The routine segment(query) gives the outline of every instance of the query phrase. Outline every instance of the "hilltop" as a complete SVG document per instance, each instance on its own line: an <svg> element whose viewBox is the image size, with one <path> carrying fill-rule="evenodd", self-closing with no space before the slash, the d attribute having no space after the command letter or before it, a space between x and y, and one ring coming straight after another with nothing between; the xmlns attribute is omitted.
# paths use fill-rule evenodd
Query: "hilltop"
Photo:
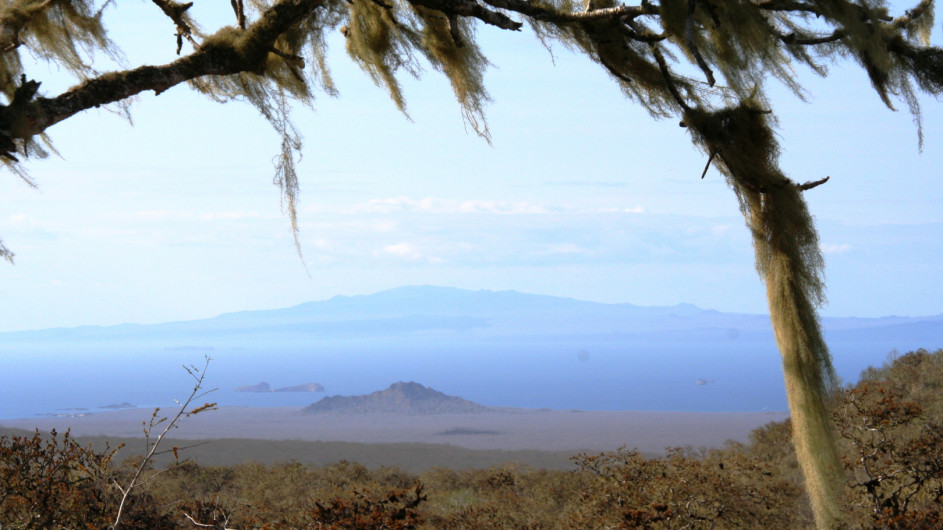
<svg viewBox="0 0 943 530"><path fill-rule="evenodd" d="M408 414L448 414L488 412L491 408L454 396L450 396L415 382L396 382L387 389L364 395L350 396L330 396L304 408L303 412L307 414L329 413L334 414L362 414L385 413Z"/></svg>

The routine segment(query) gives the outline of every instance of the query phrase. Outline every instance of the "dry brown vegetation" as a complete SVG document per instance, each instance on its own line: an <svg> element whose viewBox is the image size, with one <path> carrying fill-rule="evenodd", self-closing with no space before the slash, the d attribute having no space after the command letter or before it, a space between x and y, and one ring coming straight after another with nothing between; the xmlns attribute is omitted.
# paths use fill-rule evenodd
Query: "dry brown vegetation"
<svg viewBox="0 0 943 530"><path fill-rule="evenodd" d="M665 457L647 458L629 449L574 457L575 471L543 470L512 464L469 470L434 468L417 474L387 467L372 469L345 460L321 467L292 462L266 465L251 462L233 466L203 466L183 459L161 469L147 469L147 486L133 491L122 526L128 528L243 528L675 528L808 527L814 524L791 440L789 421L771 423L753 431L750 441L712 450L670 449ZM845 497L841 520L851 528L936 528L943 524L943 350L921 350L898 356L884 366L865 371L860 382L839 392L831 408L845 468ZM0 523L5 528L104 528L111 524L122 493L110 484L123 483L140 465L140 457L115 464L112 451L79 446L70 435L0 436Z"/></svg>

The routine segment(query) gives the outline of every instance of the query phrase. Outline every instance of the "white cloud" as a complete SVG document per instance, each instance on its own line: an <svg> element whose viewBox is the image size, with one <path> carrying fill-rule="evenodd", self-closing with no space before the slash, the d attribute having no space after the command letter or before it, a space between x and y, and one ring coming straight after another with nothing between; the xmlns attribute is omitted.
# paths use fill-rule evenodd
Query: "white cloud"
<svg viewBox="0 0 943 530"><path fill-rule="evenodd" d="M546 245L547 251L552 254L581 254L589 251L577 245L570 243L560 243L558 244L554 244Z"/></svg>
<svg viewBox="0 0 943 530"><path fill-rule="evenodd" d="M162 220L172 220L191 219L194 215L189 212L166 210L145 210L132 213L132 216L137 217L142 219L159 221Z"/></svg>
<svg viewBox="0 0 943 530"><path fill-rule="evenodd" d="M400 242L402 243L391 244L383 246L382 250L373 252L373 257L388 257L408 262L432 264L441 264L446 262L445 259L435 256L429 256L420 251L416 244L408 242Z"/></svg>
<svg viewBox="0 0 943 530"><path fill-rule="evenodd" d="M378 233L390 233L394 232L398 230L399 226L396 222L388 220L377 220L377 221L369 223L369 227L370 231Z"/></svg>
<svg viewBox="0 0 943 530"><path fill-rule="evenodd" d="M383 246L383 252L397 257L414 260L418 260L422 257L413 244L406 242Z"/></svg>
<svg viewBox="0 0 943 530"><path fill-rule="evenodd" d="M468 200L462 201L432 197L417 199L401 196L401 197L373 199L355 209L364 212L374 213L411 212L438 214L460 214L479 213L502 214L536 214L547 213L548 209L543 206L523 201L479 200Z"/></svg>
<svg viewBox="0 0 943 530"><path fill-rule="evenodd" d="M317 238L312 241L307 241L306 243L318 249L325 250L330 250L333 248L333 244L329 240L322 238Z"/></svg>
<svg viewBox="0 0 943 530"><path fill-rule="evenodd" d="M538 214L549 213L545 207L526 202L488 201L474 200L472 201L464 201L459 205L458 210L463 213L488 213L511 214Z"/></svg>
<svg viewBox="0 0 943 530"><path fill-rule="evenodd" d="M301 211L305 213L318 215L329 214L347 215L412 213L446 215L481 214L504 215L581 214L605 213L610 214L645 214L645 208L640 205L629 207L620 206L604 207L595 206L591 207L562 204L549 205L525 201L517 201L481 199L460 200L436 197L415 198L404 196L376 198L357 203L343 205L319 203L306 204Z"/></svg>
<svg viewBox="0 0 943 530"><path fill-rule="evenodd" d="M25 220L27 216L23 213L18 213L20 214L16 214L10 215L9 219L13 222L21 222Z"/></svg>
<svg viewBox="0 0 943 530"><path fill-rule="evenodd" d="M583 209L579 210L573 209L568 210L577 211L581 213L597 213L620 214L626 213L629 214L638 214L645 213L645 209L641 205L637 205L634 207L610 207L593 210L589 210Z"/></svg>
<svg viewBox="0 0 943 530"><path fill-rule="evenodd" d="M823 254L836 254L843 253L849 251L852 247L848 244L820 244L820 249Z"/></svg>
<svg viewBox="0 0 943 530"><path fill-rule="evenodd" d="M227 212L219 212L203 213L200 217L205 220L231 220L252 219L256 219L261 217L257 211L229 211Z"/></svg>

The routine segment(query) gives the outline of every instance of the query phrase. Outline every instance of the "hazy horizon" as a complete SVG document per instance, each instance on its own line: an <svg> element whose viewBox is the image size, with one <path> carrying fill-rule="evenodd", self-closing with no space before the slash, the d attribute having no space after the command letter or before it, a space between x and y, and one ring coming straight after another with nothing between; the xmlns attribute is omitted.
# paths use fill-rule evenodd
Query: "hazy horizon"
<svg viewBox="0 0 943 530"><path fill-rule="evenodd" d="M272 307L251 307L235 308L216 313L185 319L148 322L140 321L129 321L101 324L85 324L45 327L30 327L14 329L0 329L0 334L11 332L30 331L39 331L53 329L68 329L88 327L110 327L126 325L144 325L207 320L230 314L289 309L307 304L330 301L336 299L344 299L370 296L406 288L422 288L426 287L458 290L474 292L511 293L559 298L605 305L627 305L643 308L669 308L681 306L692 306L702 310L746 315L769 316L768 311L749 312L745 311L721 311L715 307L703 306L685 301L661 305L640 305L629 300L617 301L594 300L572 296L560 296L547 293L532 292L513 289L505 289L495 290L483 288L479 289L466 289L456 286L448 285L412 284L392 287L373 292L353 294L337 294L322 298L302 301L291 305ZM937 313L917 314L904 314L890 313L867 316L855 314L827 315L822 318L853 318L876 319L902 317L911 318L921 318L934 317L943 315L942 311Z"/></svg>
<svg viewBox="0 0 943 530"><path fill-rule="evenodd" d="M212 399L231 406L306 406L320 398L316 393L236 393L235 388L264 381L276 388L309 383L323 384L327 395L367 394L399 381L411 381L488 406L596 410L746 411L786 410L780 359L766 315L725 313L686 305L655 307L596 303L507 291L499 292L413 286L385 291L368 296L344 297L268 311L235 312L211 319L160 324L42 330L0 334L0 353L6 368L0 376L0 417L30 416L73 407L95 408L126 401L145 408L173 402L190 382L180 365L201 364L205 354L212 357L208 386L220 388ZM865 368L882 364L893 349L935 348L943 344L943 316L919 318L824 318L823 325L840 378L853 382Z"/></svg>

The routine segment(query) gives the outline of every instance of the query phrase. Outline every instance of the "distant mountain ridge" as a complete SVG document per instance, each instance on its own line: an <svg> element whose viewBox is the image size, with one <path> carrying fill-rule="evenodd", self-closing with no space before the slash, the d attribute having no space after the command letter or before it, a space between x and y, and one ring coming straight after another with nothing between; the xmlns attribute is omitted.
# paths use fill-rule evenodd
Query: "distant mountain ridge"
<svg viewBox="0 0 943 530"><path fill-rule="evenodd" d="M626 303L610 304L510 291L467 290L449 287L406 286L366 295L336 297L280 309L228 313L207 319L144 325L89 326L0 333L0 351L33 351L42 348L126 349L129 345L174 351L213 351L249 347L282 348L304 344L317 347L340 342L408 340L445 341L452 343L490 341L658 342L663 341L686 342L771 341L773 337L768 315L724 313L687 304L646 308ZM827 318L821 319L828 341L876 341L897 346L919 340L921 345L943 343L943 315L923 317Z"/></svg>
<svg viewBox="0 0 943 530"><path fill-rule="evenodd" d="M369 394L353 396L328 396L303 409L304 414L370 414L377 413L400 414L447 414L488 412L491 408L454 396L450 396L415 382L396 382L386 389Z"/></svg>

